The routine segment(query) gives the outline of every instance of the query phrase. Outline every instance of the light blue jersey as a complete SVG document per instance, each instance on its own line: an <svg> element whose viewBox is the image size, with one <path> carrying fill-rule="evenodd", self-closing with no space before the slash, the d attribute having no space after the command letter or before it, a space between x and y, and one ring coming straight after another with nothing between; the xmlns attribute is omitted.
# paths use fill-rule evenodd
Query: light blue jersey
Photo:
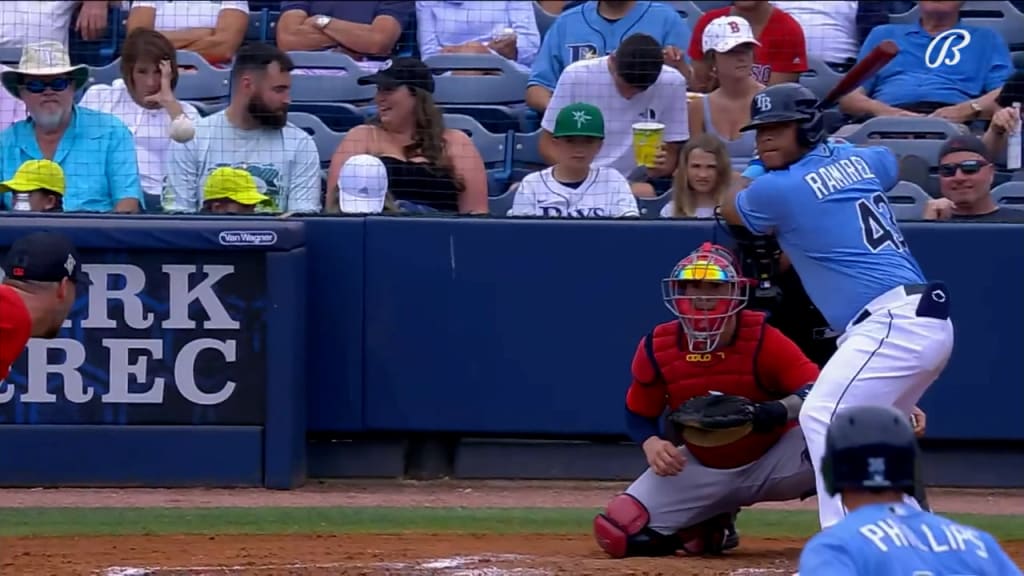
<svg viewBox="0 0 1024 576"><path fill-rule="evenodd" d="M990 534L902 504L876 504L857 509L839 523L814 536L803 549L799 563L799 576L1021 576L1021 572Z"/></svg>
<svg viewBox="0 0 1024 576"><path fill-rule="evenodd" d="M786 169L767 171L736 195L736 207L747 228L755 234L776 236L780 246L790 259L809 296L835 331L842 332L861 310L875 298L900 285L925 283L925 279L897 224L885 195L898 181L897 157L886 147L831 146L822 143Z"/></svg>

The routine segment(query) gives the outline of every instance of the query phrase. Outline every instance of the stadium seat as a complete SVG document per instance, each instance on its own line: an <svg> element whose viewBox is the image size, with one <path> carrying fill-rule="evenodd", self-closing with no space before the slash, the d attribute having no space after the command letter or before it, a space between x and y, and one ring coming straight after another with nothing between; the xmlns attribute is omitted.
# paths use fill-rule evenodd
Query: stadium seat
<svg viewBox="0 0 1024 576"><path fill-rule="evenodd" d="M457 114L444 114L445 129L456 129L465 132L472 140L480 154L489 177L489 196L498 196L503 193L508 181L507 150L507 136L503 134L496 134L489 132L474 119L469 116Z"/></svg>
<svg viewBox="0 0 1024 576"><path fill-rule="evenodd" d="M530 173L547 167L547 163L539 153L539 141L542 129L529 133L514 133L513 138L511 160L509 171L510 181L517 182Z"/></svg>
<svg viewBox="0 0 1024 576"><path fill-rule="evenodd" d="M520 124L520 114L525 108L524 102L528 78L527 74L517 69L506 59L500 56L488 54L439 54L426 59L424 63L436 73L457 70L479 70L498 71L499 75L473 76L435 75L434 101L447 113L468 115L474 118L490 131L496 133L516 130Z"/></svg>
<svg viewBox="0 0 1024 576"><path fill-rule="evenodd" d="M850 142L861 145L881 145L889 147L898 156L914 155L924 159L933 167L938 165L938 154L944 141L951 136L962 134L964 130L958 125L940 118L924 117L875 117L862 124L850 127L849 132L841 135Z"/></svg>
<svg viewBox="0 0 1024 576"><path fill-rule="evenodd" d="M1011 53L1012 62L1015 69L1020 70L1024 70L1024 51L1016 51Z"/></svg>
<svg viewBox="0 0 1024 576"><path fill-rule="evenodd" d="M188 101L188 103L194 106L201 117L205 117L218 112L226 108L229 102L226 100L222 100L218 101L210 102L192 101Z"/></svg>
<svg viewBox="0 0 1024 576"><path fill-rule="evenodd" d="M1001 35L1005 39L1011 50L1024 48L1024 14L1007 1L973 0L964 4L960 14L961 20L966 24L992 29ZM919 21L918 7L917 6L902 14L892 15L889 23L915 24Z"/></svg>
<svg viewBox="0 0 1024 576"><path fill-rule="evenodd" d="M267 26L265 36L265 42L271 45L276 45L276 26L282 12L275 10L268 10L267 17Z"/></svg>
<svg viewBox="0 0 1024 576"><path fill-rule="evenodd" d="M110 85L116 80L121 78L121 72L120 68L121 62L120 57L112 62L104 66L96 67L90 67L89 71L90 75L89 82L86 87L87 88L93 84L103 84Z"/></svg>
<svg viewBox="0 0 1024 576"><path fill-rule="evenodd" d="M919 185L923 188L927 188L930 174L930 165L928 161L920 157L913 155L904 155L899 158L899 179Z"/></svg>
<svg viewBox="0 0 1024 576"><path fill-rule="evenodd" d="M321 167L325 168L329 166L332 156L343 138L344 134L333 131L318 117L308 113L290 111L288 115L289 122L302 129L311 135L316 145L320 159Z"/></svg>
<svg viewBox="0 0 1024 576"><path fill-rule="evenodd" d="M351 104L326 102L297 102L293 101L288 108L290 112L308 113L317 117L332 131L344 133L353 128L366 122L367 116L362 110Z"/></svg>
<svg viewBox="0 0 1024 576"><path fill-rule="evenodd" d="M249 24L244 39L245 42L265 42L268 26L267 19L269 13L265 10L251 10L249 16Z"/></svg>
<svg viewBox="0 0 1024 576"><path fill-rule="evenodd" d="M1005 206L1020 208L1024 208L1024 181L1009 181L995 187L992 191L992 196L996 203Z"/></svg>
<svg viewBox="0 0 1024 576"><path fill-rule="evenodd" d="M4 47L0 47L0 64L11 67L16 67L20 61L22 50L20 47L12 46L6 46Z"/></svg>
<svg viewBox="0 0 1024 576"><path fill-rule="evenodd" d="M886 194L894 216L898 220L919 220L930 197L920 186L911 182L901 181Z"/></svg>
<svg viewBox="0 0 1024 576"><path fill-rule="evenodd" d="M295 51L287 53L297 69L317 69L338 71L330 74L292 74L291 102L343 102L347 103L368 102L374 97L376 90L374 86L361 86L357 84L357 79L370 73L360 67L358 63L348 55L336 52Z"/></svg>
<svg viewBox="0 0 1024 576"><path fill-rule="evenodd" d="M657 219L661 217L661 212L664 207L671 199L671 192L665 192L653 198L636 198L640 217L647 219Z"/></svg>
<svg viewBox="0 0 1024 576"><path fill-rule="evenodd" d="M808 71L800 75L799 83L813 92L819 99L824 97L838 82L844 76L831 68L820 56L808 54Z"/></svg>
<svg viewBox="0 0 1024 576"><path fill-rule="evenodd" d="M230 93L230 70L213 67L198 53L178 49L176 57L180 68L194 68L194 71L179 70L179 76L175 91L175 95L180 99L202 101L201 102L227 100Z"/></svg>
<svg viewBox="0 0 1024 576"><path fill-rule="evenodd" d="M507 216L508 211L511 209L514 203L516 188L511 188L497 195L489 196L488 202L489 204L489 214L492 216Z"/></svg>
<svg viewBox="0 0 1024 576"><path fill-rule="evenodd" d="M557 15L550 14L542 8L538 2L534 1L533 5L536 24L541 38L543 38L547 31L557 18Z"/></svg>
<svg viewBox="0 0 1024 576"><path fill-rule="evenodd" d="M702 13L705 13L711 10L731 6L733 1L729 0L695 0L693 2Z"/></svg>
<svg viewBox="0 0 1024 576"><path fill-rule="evenodd" d="M689 22L696 22L704 12L698 4L689 0L674 0L665 2L665 3L671 7L685 19Z"/></svg>

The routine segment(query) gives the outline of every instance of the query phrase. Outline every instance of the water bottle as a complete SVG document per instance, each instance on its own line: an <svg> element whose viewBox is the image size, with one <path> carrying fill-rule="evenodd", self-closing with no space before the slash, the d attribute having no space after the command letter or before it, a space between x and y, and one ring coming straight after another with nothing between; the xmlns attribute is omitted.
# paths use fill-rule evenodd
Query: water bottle
<svg viewBox="0 0 1024 576"><path fill-rule="evenodd" d="M1022 162L1022 124L1024 120L1021 116L1021 102L1014 102L1013 106L1017 120L1015 127L1010 133L1008 138L1007 161L1007 168L1011 170L1016 170L1021 168Z"/></svg>
<svg viewBox="0 0 1024 576"><path fill-rule="evenodd" d="M31 206L29 200L29 194L25 193L15 193L15 199L13 209L15 211L31 211Z"/></svg>

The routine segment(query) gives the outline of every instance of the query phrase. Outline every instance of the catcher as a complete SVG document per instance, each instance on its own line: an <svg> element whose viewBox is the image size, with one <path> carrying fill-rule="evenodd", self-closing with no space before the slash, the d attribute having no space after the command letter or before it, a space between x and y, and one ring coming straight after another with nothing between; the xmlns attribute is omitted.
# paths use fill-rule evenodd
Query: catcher
<svg viewBox="0 0 1024 576"><path fill-rule="evenodd" d="M758 502L792 500L813 494L816 480L797 421L802 402L818 375L818 367L789 339L767 323L765 314L744 309L752 281L741 277L733 253L722 247L707 242L676 265L669 278L662 280L663 302L679 320L662 323L641 340L632 363L633 380L626 397L627 428L632 439L642 445L649 467L625 492L614 497L593 523L596 541L611 557L716 554L739 545L733 522L739 509ZM667 408L672 411L668 418L672 433L662 437L658 421ZM924 433L924 413L916 411L918 432Z"/></svg>

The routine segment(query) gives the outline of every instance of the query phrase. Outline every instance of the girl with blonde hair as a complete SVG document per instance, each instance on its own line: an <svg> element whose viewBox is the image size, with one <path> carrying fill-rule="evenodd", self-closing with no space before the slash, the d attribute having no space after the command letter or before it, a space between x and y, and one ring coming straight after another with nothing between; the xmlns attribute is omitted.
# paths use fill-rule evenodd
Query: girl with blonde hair
<svg viewBox="0 0 1024 576"><path fill-rule="evenodd" d="M671 200L662 211L662 217L679 218L712 218L725 192L731 184L733 177L731 162L724 143L718 137L705 133L689 140L681 150L677 167L673 177L673 186L670 192Z"/></svg>

